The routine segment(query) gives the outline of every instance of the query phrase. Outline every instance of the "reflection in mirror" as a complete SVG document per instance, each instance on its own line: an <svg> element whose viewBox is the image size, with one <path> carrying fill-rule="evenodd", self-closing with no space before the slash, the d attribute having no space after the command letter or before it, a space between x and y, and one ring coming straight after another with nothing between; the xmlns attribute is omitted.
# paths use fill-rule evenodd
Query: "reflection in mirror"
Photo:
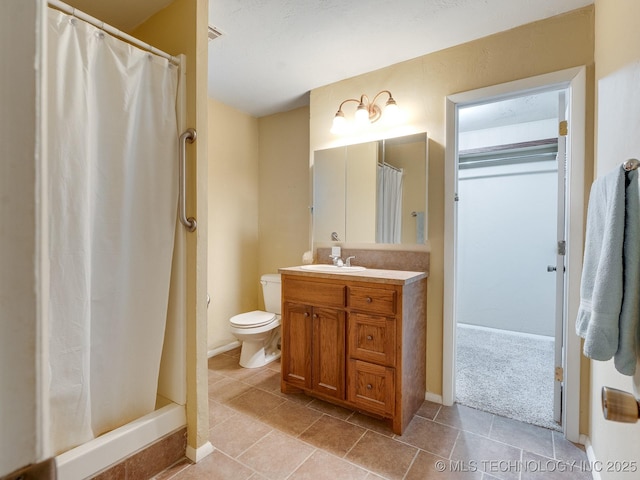
<svg viewBox="0 0 640 480"><path fill-rule="evenodd" d="M356 243L424 244L427 238L427 135L422 133L413 135L327 149L314 152L313 181L314 200L313 205L313 240L316 245L336 241Z"/></svg>

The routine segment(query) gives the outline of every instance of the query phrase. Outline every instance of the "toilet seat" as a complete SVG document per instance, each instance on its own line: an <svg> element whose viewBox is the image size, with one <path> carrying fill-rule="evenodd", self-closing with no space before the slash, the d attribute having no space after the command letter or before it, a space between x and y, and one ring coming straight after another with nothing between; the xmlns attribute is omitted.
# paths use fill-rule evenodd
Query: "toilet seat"
<svg viewBox="0 0 640 480"><path fill-rule="evenodd" d="M259 311L254 311L233 316L230 320L230 324L234 327L243 329L255 328L270 324L275 320L277 315L271 312Z"/></svg>

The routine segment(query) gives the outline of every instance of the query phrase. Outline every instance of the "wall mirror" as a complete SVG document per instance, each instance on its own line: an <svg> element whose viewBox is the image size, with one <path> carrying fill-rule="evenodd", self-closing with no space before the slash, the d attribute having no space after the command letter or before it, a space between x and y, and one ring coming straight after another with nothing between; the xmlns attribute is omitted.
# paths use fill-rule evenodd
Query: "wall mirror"
<svg viewBox="0 0 640 480"><path fill-rule="evenodd" d="M412 244L425 244L427 237L427 133L410 135L314 151L313 180L313 240L316 246L337 241L353 243Z"/></svg>

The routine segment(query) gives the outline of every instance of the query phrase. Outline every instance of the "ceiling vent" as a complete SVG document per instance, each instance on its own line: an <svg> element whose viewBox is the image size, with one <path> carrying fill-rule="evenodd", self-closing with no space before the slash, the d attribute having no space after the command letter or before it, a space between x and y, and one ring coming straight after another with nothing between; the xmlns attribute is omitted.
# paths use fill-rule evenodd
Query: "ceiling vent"
<svg viewBox="0 0 640 480"><path fill-rule="evenodd" d="M208 28L208 37L209 41L214 40L219 37L223 35L222 31L213 26L209 25Z"/></svg>

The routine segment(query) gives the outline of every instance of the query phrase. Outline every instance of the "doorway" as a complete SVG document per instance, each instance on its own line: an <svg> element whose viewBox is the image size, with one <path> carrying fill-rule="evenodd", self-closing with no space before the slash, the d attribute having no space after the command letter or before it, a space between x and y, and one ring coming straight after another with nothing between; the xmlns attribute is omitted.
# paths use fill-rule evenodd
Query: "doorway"
<svg viewBox="0 0 640 480"><path fill-rule="evenodd" d="M562 328L556 328L556 321L563 323L562 310L556 314L556 304L561 310L564 303L564 290L556 288L556 279L557 242L565 239L564 210L564 155L559 154L558 127L567 89L553 89L459 107L457 127L458 156L456 282L456 403L559 431L561 402L554 402L554 393L561 396L561 388L554 389L555 357L561 363ZM564 271L564 259L560 256L560 272Z"/></svg>
<svg viewBox="0 0 640 480"><path fill-rule="evenodd" d="M569 440L578 441L579 383L580 344L574 332L574 321L579 301L579 282L582 257L582 219L584 211L584 137L585 69L581 67L447 97L447 137L445 181L445 278L443 341L443 403L450 406L456 399L456 358L459 317L464 320L467 308L466 326L475 330L471 336L480 339L479 332L512 330L526 346L539 337L553 338L553 345L558 345L552 367L547 368L556 391L558 423ZM473 267L479 277L463 286L462 274L470 278L465 260L459 253L464 247L459 245L460 237L468 234L459 226L460 216L469 218L469 212L462 209L459 194L469 195L475 189L484 208L494 213L492 218L503 217L524 201L526 205L539 202L541 190L548 207L550 196L557 210L557 196L548 189L556 190L559 184L542 186L529 182L536 176L536 182L545 177L558 179L558 173L567 173L567 218L561 221L565 243L561 247L549 232L556 226L548 227L546 240L535 240L534 244L549 242L545 256L538 268L547 295L545 321L526 319L526 315L533 314L533 307L523 299L534 283L529 276L515 278L513 271L502 280L520 289L525 295L502 293L481 307L477 292L498 282L499 272L509 268L513 255L533 260L527 250L518 252L514 229L524 230L524 226L502 226L499 239L485 240L493 250L488 264ZM505 141L487 131L475 138L489 143L472 147L459 129L459 122L466 108L470 112L478 106L538 99L544 94L560 98L565 91L566 109L556 102L555 136L538 137L538 141L529 139ZM556 161L558 144L562 155L565 141L557 141L557 120L566 114L568 119L566 143L567 161ZM506 319L496 322L498 317L495 306L504 307L506 303L517 304ZM469 308L460 303L460 295L470 296L468 287L475 291L476 298ZM533 214L516 209L510 213L512 222L518 222L518 216L531 220ZM487 310L494 324L480 324L479 319L482 307ZM515 132L514 122L506 123L484 127L503 130L507 124ZM507 387L516 390L515 373L510 382L507 378ZM531 329L533 323L544 324L543 332ZM519 131L530 134L534 129L529 125ZM513 195L529 194L528 200L517 199ZM472 214L479 203L470 202ZM563 299L555 305L556 291ZM547 211L541 217L556 217ZM484 225L485 234L492 229ZM493 370L488 376L498 377ZM558 211L566 210L563 204Z"/></svg>

